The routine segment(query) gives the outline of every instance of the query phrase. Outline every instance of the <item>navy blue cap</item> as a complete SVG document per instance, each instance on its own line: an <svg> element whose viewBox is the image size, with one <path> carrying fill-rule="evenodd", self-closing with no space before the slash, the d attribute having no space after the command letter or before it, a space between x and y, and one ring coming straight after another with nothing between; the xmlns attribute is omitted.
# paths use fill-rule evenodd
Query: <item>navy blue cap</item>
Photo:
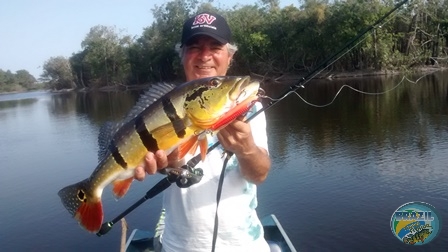
<svg viewBox="0 0 448 252"><path fill-rule="evenodd" d="M199 14L186 20L184 24L182 33L181 46L189 42L189 40L198 35L206 35L211 37L223 44L229 43L231 40L231 32L229 27L225 19L221 16L217 14L208 12L203 12Z"/></svg>

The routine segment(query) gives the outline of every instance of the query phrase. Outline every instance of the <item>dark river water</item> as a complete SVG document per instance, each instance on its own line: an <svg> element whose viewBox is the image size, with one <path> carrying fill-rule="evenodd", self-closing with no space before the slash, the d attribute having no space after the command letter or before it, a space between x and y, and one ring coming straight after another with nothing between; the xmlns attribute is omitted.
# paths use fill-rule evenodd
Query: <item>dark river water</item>
<svg viewBox="0 0 448 252"><path fill-rule="evenodd" d="M312 81L299 91L305 102L296 95L290 95L266 111L272 169L265 183L259 186L259 215L276 214L298 251L448 251L448 178L448 72L426 75L415 84L406 80L400 84L402 77L349 79ZM117 223L108 234L100 238L81 229L62 206L56 192L63 187L88 177L97 164L97 137L100 126L107 121L121 118L134 105L138 92L58 93L35 92L29 93L0 95L0 251L120 251L121 224ZM390 223L392 214L402 205L412 201L422 201L433 205L442 221L440 236L428 244L421 246L405 245L392 234ZM157 175L142 182L134 182L129 193L117 202L108 189L102 194L106 220L111 220L138 199L163 176ZM161 206L161 194L142 205L126 217L129 228L153 229ZM328 107L317 107L309 104L322 105L330 103L342 85L349 85L365 92L382 92L393 89L381 95L361 94L345 87ZM277 97L286 89L287 84L264 84L267 95ZM407 76L411 80L417 80L421 76Z"/></svg>

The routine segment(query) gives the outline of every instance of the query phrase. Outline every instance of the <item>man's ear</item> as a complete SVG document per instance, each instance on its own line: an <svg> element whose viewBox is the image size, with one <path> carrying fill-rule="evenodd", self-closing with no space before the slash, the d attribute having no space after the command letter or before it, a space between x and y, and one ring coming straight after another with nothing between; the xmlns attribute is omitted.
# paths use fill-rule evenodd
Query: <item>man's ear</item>
<svg viewBox="0 0 448 252"><path fill-rule="evenodd" d="M233 59L233 54L231 54L230 56L229 54L228 65L228 69L230 67Z"/></svg>

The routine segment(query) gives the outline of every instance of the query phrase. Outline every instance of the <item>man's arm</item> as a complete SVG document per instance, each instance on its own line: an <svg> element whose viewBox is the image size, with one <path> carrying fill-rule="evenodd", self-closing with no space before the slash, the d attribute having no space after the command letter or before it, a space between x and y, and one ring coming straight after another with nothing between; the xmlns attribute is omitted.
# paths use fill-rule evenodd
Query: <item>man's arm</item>
<svg viewBox="0 0 448 252"><path fill-rule="evenodd" d="M223 148L235 154L239 162L241 173L247 180L256 184L262 183L266 178L270 168L271 162L267 150L256 145L252 133L251 127L249 123L240 120L236 120L218 132L217 136Z"/></svg>

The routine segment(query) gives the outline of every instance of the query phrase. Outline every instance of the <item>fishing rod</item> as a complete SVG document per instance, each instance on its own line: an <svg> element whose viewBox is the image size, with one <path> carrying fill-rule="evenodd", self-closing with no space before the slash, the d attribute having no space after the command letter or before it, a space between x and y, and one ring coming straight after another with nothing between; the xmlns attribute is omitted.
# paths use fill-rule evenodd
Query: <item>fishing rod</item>
<svg viewBox="0 0 448 252"><path fill-rule="evenodd" d="M163 178L155 185L149 190L147 191L145 195L133 204L112 220L108 222L103 223L100 229L96 234L99 237L103 236L111 230L114 224L115 224L136 208L146 201L153 198L166 189L174 183L181 188L185 188L197 183L202 179L203 173L201 168L190 169L185 165L178 168L165 168L164 171L167 176Z"/></svg>
<svg viewBox="0 0 448 252"><path fill-rule="evenodd" d="M193 168L201 161L201 155L199 154L189 160L186 164L179 168L167 168L167 176L160 181L153 187L140 199L124 211L111 221L104 223L97 235L99 237L110 231L114 224L131 212L136 208L147 200L152 198L167 188L173 183L175 183L181 188L188 187L200 181L202 177L202 169L198 168ZM350 51L353 47L352 45L359 39L369 32L408 1L409 0L403 0L392 9L367 28L345 44L342 48L322 62L305 76L300 79L297 83L291 86L278 99L271 100L268 104L248 117L245 121L247 122L274 105L292 92L295 92L298 88L303 88L305 84L315 77L322 70L334 63L334 60L345 51ZM227 151L219 181L217 196L217 204L219 203L223 180L224 176L224 172L227 162L233 154L233 153ZM217 226L217 215L215 215L215 225L212 252L214 249L216 240ZM207 154L220 145L219 141L216 142L207 149Z"/></svg>
<svg viewBox="0 0 448 252"><path fill-rule="evenodd" d="M300 88L304 88L304 85L311 80L324 69L333 64L335 59L345 51L349 51L353 48L353 44L367 33L374 29L377 25L381 23L389 16L402 6L410 0L404 0L399 3L393 8L385 14L374 23L361 32L355 37L346 43L342 48L319 64L319 65L310 71L307 75L303 77L295 84L289 87L287 91L286 91L276 99L271 100L268 104L251 115L244 121L248 122L261 113L273 106L280 101L286 96ZM192 167L198 164L201 159L200 153L187 162L187 166ZM207 151L207 154L221 144L217 142L210 146Z"/></svg>
<svg viewBox="0 0 448 252"><path fill-rule="evenodd" d="M274 105L292 92L294 92L298 89L302 87L313 78L322 70L334 63L333 59L334 60L346 50L349 51L353 48L353 44L359 39L372 30L385 19L393 13L409 0L404 0L393 8L374 23L361 32L354 38L346 43L342 48L332 55L325 60L295 84L289 87L289 90L284 92L279 99L271 100L268 105L264 106L260 109L247 118L245 121L248 122L258 115ZM212 239L212 252L215 252L218 233L218 208L221 196L223 183L224 179L225 169L226 165L233 153L225 150L225 157L218 184L216 199L216 209L214 223L214 227ZM187 162L187 167L194 167L198 164L201 159L200 153ZM219 140L207 149L207 154L215 148L220 145Z"/></svg>

